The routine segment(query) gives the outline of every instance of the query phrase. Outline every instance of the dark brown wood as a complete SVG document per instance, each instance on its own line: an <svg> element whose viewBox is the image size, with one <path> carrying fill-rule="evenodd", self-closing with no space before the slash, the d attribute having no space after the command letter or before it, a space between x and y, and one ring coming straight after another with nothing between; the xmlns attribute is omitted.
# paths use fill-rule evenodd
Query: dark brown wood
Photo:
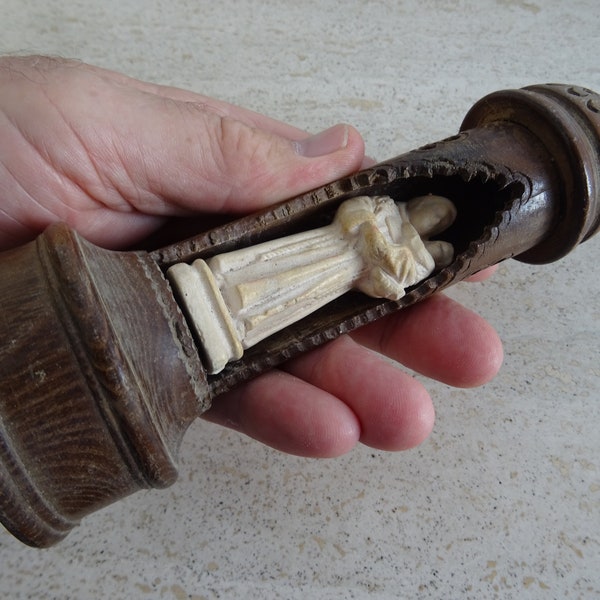
<svg viewBox="0 0 600 600"><path fill-rule="evenodd" d="M24 541L35 546L48 546L64 536L84 515L143 487L164 487L174 482L177 473L176 458L181 438L190 422L206 408L207 386L198 355L181 314L157 265L144 254L107 252L90 245L63 226L55 226L25 247L4 253L0 262L0 304L2 312L2 350L0 354L0 509L4 526Z"/></svg>
<svg viewBox="0 0 600 600"><path fill-rule="evenodd" d="M110 252L91 245L63 226L54 226L32 243L0 255L0 330L3 342L0 351L0 519L17 537L34 546L49 546L63 537L84 516L141 488L169 486L177 477L177 449L188 426L221 393L291 357L424 298L492 264L510 257L537 263L556 261L598 230L600 223L600 98L585 88L549 85L499 92L480 100L467 115L459 134L380 164L279 205L154 252ZM458 209L458 220L444 236L458 251L452 264L409 291L398 303L350 293L247 351L244 357L215 376L207 377L203 367L201 349L197 348L164 274L174 262L189 261L328 223L341 201L360 194L387 194L400 201L425 193L438 193L453 199Z"/></svg>

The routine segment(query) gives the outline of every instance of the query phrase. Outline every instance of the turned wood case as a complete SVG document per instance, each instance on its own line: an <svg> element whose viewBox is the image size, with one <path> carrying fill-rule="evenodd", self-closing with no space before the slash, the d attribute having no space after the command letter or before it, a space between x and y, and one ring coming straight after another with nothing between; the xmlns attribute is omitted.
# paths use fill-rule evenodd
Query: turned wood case
<svg viewBox="0 0 600 600"><path fill-rule="evenodd" d="M483 99L470 110L458 135L403 155L263 211L155 251L110 252L94 246L63 225L53 225L35 241L0 255L0 306L2 341L0 353L0 519L9 530L29 545L48 546L61 539L84 516L141 488L170 486L176 479L178 447L189 424L225 391L302 352L420 300L492 264L511 257L538 264L557 260L598 230L600 220L600 98L586 88L550 85L498 92ZM354 291L253 347L218 375L206 376L201 345L194 338L166 276L167 267L328 224L342 201L358 195L388 195L398 202L431 192L453 200L459 217L443 238L455 245L455 261L394 301L373 299Z"/></svg>

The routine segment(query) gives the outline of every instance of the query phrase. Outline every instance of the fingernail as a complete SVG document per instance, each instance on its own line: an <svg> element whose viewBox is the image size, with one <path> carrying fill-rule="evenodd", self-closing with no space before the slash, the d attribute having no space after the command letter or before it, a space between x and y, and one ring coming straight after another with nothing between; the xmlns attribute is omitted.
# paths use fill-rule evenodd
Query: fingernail
<svg viewBox="0 0 600 600"><path fill-rule="evenodd" d="M364 169L369 168L377 164L377 161L373 158L369 156L365 156L361 164L361 169Z"/></svg>
<svg viewBox="0 0 600 600"><path fill-rule="evenodd" d="M308 138L294 142L296 151L300 155L309 158L324 156L345 148L348 142L349 130L347 125L341 124L334 126Z"/></svg>

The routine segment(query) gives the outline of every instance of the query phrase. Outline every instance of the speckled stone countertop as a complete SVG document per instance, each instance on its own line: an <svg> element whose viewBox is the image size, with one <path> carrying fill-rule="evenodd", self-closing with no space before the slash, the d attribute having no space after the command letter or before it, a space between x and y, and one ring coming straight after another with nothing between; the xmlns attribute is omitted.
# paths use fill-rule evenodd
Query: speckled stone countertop
<svg viewBox="0 0 600 600"><path fill-rule="evenodd" d="M450 293L485 316L498 330L505 344L505 365L496 380L482 388L466 391L426 382L437 404L437 422L431 438L414 451L392 454L360 447L341 459L322 461L285 456L222 428L198 421L189 431L182 452L180 481L166 491L143 492L91 516L58 547L42 551L30 549L0 530L0 595L5 598L326 599L365 598L594 598L600 593L600 240L595 238L555 265L538 268L507 261L490 282L457 286ZM551 81L578 84L600 91L599 43L600 15L596 0L460 0L252 2L86 0L1 0L0 52L60 54L126 72L136 77L189 88L239 104L316 132L340 120L354 124L365 136L368 154L382 160L455 133L470 105L489 91Z"/></svg>

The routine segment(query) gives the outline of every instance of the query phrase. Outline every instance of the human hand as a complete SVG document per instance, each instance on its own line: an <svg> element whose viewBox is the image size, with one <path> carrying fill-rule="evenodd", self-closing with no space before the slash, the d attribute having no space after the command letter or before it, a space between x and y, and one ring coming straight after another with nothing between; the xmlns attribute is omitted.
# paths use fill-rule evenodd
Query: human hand
<svg viewBox="0 0 600 600"><path fill-rule="evenodd" d="M363 141L357 131L342 124L315 136L247 110L186 91L141 82L113 72L75 62L39 57L17 58L0 58L0 248L8 248L33 238L52 222L63 220L89 240L104 247L125 248L145 238L173 216L224 213L246 213L309 190L350 173L365 165ZM502 351L497 335L484 320L441 294L296 359L219 398L205 418L243 432L281 450L307 456L334 456L344 453L359 441L377 448L397 451L419 444L431 431L434 415L431 400L422 385L380 355L379 351L426 375L456 386L475 386L489 380L501 365Z"/></svg>

